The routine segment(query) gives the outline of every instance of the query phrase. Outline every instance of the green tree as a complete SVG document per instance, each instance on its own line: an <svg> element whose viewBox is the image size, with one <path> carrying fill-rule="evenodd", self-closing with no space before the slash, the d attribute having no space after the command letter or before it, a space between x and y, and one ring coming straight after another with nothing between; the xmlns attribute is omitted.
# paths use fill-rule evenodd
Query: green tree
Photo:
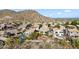
<svg viewBox="0 0 79 59"><path fill-rule="evenodd" d="M72 22L71 20L71 25L77 25L77 23L78 25L77 20L73 20Z"/></svg>
<svg viewBox="0 0 79 59"><path fill-rule="evenodd" d="M60 25L58 24L56 25L55 26L55 27L60 28Z"/></svg>
<svg viewBox="0 0 79 59"><path fill-rule="evenodd" d="M72 47L75 48L79 48L79 39L70 39L69 41Z"/></svg>
<svg viewBox="0 0 79 59"><path fill-rule="evenodd" d="M69 22L67 22L63 25L67 28L69 24Z"/></svg>
<svg viewBox="0 0 79 59"><path fill-rule="evenodd" d="M48 27L52 26L50 25L52 24L48 24Z"/></svg>
<svg viewBox="0 0 79 59"><path fill-rule="evenodd" d="M38 32L34 32L32 33L27 37L26 38L26 39L31 40L37 39L41 34Z"/></svg>

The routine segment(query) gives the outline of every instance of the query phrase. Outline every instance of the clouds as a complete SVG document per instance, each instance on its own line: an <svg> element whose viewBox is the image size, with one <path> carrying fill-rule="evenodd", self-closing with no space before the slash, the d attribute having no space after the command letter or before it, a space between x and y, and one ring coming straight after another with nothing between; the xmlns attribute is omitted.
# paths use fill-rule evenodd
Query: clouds
<svg viewBox="0 0 79 59"><path fill-rule="evenodd" d="M68 12L67 13L71 12L71 10L64 10L64 12Z"/></svg>
<svg viewBox="0 0 79 59"><path fill-rule="evenodd" d="M63 13L61 12L57 12L57 15L61 15Z"/></svg>
<svg viewBox="0 0 79 59"><path fill-rule="evenodd" d="M56 16L54 17L59 18L64 18L62 17L67 18L65 17L69 18L68 17L70 18L76 16L72 11L71 9L60 9L62 10L58 10L56 13Z"/></svg>
<svg viewBox="0 0 79 59"><path fill-rule="evenodd" d="M67 13L71 13L71 10L65 10L57 12L57 15L59 15Z"/></svg>
<svg viewBox="0 0 79 59"><path fill-rule="evenodd" d="M55 17L58 18L58 17L61 18L74 18L78 17L79 19L79 9L60 9L62 10L58 10Z"/></svg>
<svg viewBox="0 0 79 59"><path fill-rule="evenodd" d="M79 9L44 9L40 10L39 11L37 10L40 14L50 17L55 18L72 18L79 17Z"/></svg>

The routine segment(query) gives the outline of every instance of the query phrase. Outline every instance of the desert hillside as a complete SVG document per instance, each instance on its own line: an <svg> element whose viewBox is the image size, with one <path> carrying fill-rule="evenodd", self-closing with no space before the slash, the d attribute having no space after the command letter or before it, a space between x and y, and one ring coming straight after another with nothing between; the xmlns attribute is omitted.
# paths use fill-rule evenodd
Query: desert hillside
<svg viewBox="0 0 79 59"><path fill-rule="evenodd" d="M5 18L10 18L11 21L16 20L28 22L44 22L53 21L53 19L42 15L36 11L34 10L26 10L17 12L12 10L4 9L6 10L0 10L0 18L4 20L4 18L7 22L7 19ZM11 20L12 19L14 20Z"/></svg>

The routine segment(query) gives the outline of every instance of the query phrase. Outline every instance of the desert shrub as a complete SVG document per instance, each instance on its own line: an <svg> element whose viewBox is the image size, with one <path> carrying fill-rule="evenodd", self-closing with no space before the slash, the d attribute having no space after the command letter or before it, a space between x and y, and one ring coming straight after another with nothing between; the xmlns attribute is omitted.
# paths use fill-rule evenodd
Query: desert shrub
<svg viewBox="0 0 79 59"><path fill-rule="evenodd" d="M44 48L49 49L51 49L51 44L50 44L46 42L44 45Z"/></svg>
<svg viewBox="0 0 79 59"><path fill-rule="evenodd" d="M48 27L52 26L50 25L52 24L48 24Z"/></svg>
<svg viewBox="0 0 79 59"><path fill-rule="evenodd" d="M31 47L31 45L29 40L25 40L21 45L20 47L23 49L23 48L26 49L30 49Z"/></svg>
<svg viewBox="0 0 79 59"><path fill-rule="evenodd" d="M59 45L62 45L64 49L65 48L71 48L70 44L65 40L60 40L59 43Z"/></svg>
<svg viewBox="0 0 79 59"><path fill-rule="evenodd" d="M20 45L20 42L18 38L12 39L14 38L7 38L5 42L5 48L13 48L18 45Z"/></svg>
<svg viewBox="0 0 79 59"><path fill-rule="evenodd" d="M64 46L65 44L66 46L66 44L65 40L60 40L59 43L60 44Z"/></svg>
<svg viewBox="0 0 79 59"><path fill-rule="evenodd" d="M11 38L7 38L5 42L7 43L5 44L6 46L4 47L9 48L13 48L14 46L14 42Z"/></svg>
<svg viewBox="0 0 79 59"><path fill-rule="evenodd" d="M20 42L18 38L15 38L14 41L16 45L20 45Z"/></svg>
<svg viewBox="0 0 79 59"><path fill-rule="evenodd" d="M79 25L79 24L78 20L73 20L72 22L71 20L71 25Z"/></svg>
<svg viewBox="0 0 79 59"><path fill-rule="evenodd" d="M58 24L56 25L55 26L55 27L60 28L60 25Z"/></svg>
<svg viewBox="0 0 79 59"><path fill-rule="evenodd" d="M4 47L5 43L4 41L0 40L0 49L2 49Z"/></svg>
<svg viewBox="0 0 79 59"><path fill-rule="evenodd" d="M45 35L48 36L48 32L45 32Z"/></svg>
<svg viewBox="0 0 79 59"><path fill-rule="evenodd" d="M73 48L79 48L79 40L77 39L72 39L71 38L70 43Z"/></svg>
<svg viewBox="0 0 79 59"><path fill-rule="evenodd" d="M41 34L38 32L34 32L32 33L27 37L26 38L26 39L31 40L37 39Z"/></svg>
<svg viewBox="0 0 79 59"><path fill-rule="evenodd" d="M76 40L75 43L75 47L78 48L79 48L79 40Z"/></svg>
<svg viewBox="0 0 79 59"><path fill-rule="evenodd" d="M69 22L67 22L63 25L65 26L70 25Z"/></svg>

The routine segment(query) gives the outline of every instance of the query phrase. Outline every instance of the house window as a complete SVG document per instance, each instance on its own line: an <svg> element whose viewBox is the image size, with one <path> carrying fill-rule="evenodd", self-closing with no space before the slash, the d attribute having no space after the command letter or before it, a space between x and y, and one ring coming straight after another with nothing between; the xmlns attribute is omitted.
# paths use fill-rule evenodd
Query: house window
<svg viewBox="0 0 79 59"><path fill-rule="evenodd" d="M64 36L64 34L61 34L61 36Z"/></svg>
<svg viewBox="0 0 79 59"><path fill-rule="evenodd" d="M57 33L59 32L54 32Z"/></svg>
<svg viewBox="0 0 79 59"><path fill-rule="evenodd" d="M56 36L59 36L57 33Z"/></svg>
<svg viewBox="0 0 79 59"><path fill-rule="evenodd" d="M72 33L72 32L71 31L71 33Z"/></svg>
<svg viewBox="0 0 79 59"><path fill-rule="evenodd" d="M62 31L59 33L64 33Z"/></svg>

